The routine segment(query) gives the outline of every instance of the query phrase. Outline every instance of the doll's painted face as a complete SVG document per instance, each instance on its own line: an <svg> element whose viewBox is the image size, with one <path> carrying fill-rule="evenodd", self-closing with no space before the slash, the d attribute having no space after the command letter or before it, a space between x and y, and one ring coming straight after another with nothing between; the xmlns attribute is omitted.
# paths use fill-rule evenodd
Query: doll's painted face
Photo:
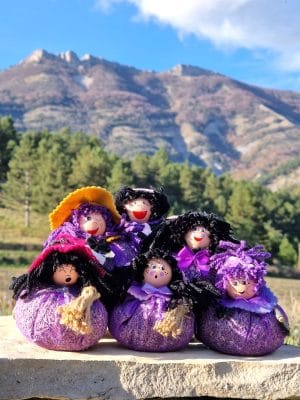
<svg viewBox="0 0 300 400"><path fill-rule="evenodd" d="M124 205L125 208L128 216L130 220L135 222L146 223L150 219L151 215L151 211L152 207L150 203L147 199L140 197L138 198L133 200L127 201Z"/></svg>
<svg viewBox="0 0 300 400"><path fill-rule="evenodd" d="M168 285L170 283L172 276L172 270L170 265L164 260L160 258L153 258L148 261L147 266L144 272L144 282L149 284L157 288Z"/></svg>
<svg viewBox="0 0 300 400"><path fill-rule="evenodd" d="M92 212L85 216L83 214L80 218L79 223L80 229L84 232L94 236L95 235L103 235L106 230L106 223L101 213L99 212Z"/></svg>
<svg viewBox="0 0 300 400"><path fill-rule="evenodd" d="M255 296L257 292L256 293L255 282L252 280L236 279L232 279L228 281L226 289L229 296L230 297L234 299L242 298L246 299L250 299Z"/></svg>
<svg viewBox="0 0 300 400"><path fill-rule="evenodd" d="M205 249L209 247L210 243L210 232L205 228L201 226L197 226L186 233L184 237L186 243L189 248L194 250Z"/></svg>
<svg viewBox="0 0 300 400"><path fill-rule="evenodd" d="M71 264L60 264L56 269L53 275L53 282L58 285L61 286L69 286L73 285L77 282L79 275L75 267Z"/></svg>

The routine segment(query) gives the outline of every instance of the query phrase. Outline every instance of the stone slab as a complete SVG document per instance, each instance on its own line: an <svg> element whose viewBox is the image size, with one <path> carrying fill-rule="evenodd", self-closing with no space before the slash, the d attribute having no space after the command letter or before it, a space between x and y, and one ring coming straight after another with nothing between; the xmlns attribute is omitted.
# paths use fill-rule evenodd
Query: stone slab
<svg viewBox="0 0 300 400"><path fill-rule="evenodd" d="M248 399L300 399L300 348L292 346L285 345L272 354L264 357L240 357L224 355L207 349L200 343L191 343L184 351L165 353L147 353L131 351L121 347L112 339L104 338L95 347L83 352L63 352L46 350L27 341L19 333L11 316L1 316L0 321L0 400L13 400L34 398L88 400L105 399L122 400L159 398L210 397Z"/></svg>

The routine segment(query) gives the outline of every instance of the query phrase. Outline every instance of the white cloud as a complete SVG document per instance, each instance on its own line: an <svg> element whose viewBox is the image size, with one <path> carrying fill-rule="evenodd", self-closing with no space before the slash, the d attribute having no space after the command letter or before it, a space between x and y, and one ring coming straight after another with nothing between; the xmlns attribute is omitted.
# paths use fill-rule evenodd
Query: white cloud
<svg viewBox="0 0 300 400"><path fill-rule="evenodd" d="M273 58L279 68L292 71L300 70L300 2L296 0L96 0L99 7L107 9L115 3L125 2L135 5L139 14L139 19L153 19L157 22L167 24L177 30L180 36L191 34L210 40L217 48L239 48L268 50L272 52Z"/></svg>

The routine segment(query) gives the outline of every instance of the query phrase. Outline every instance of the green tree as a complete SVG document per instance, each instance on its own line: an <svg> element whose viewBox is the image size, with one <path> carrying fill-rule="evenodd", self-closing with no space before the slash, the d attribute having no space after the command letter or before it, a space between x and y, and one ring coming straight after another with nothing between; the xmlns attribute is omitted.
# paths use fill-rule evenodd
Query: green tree
<svg viewBox="0 0 300 400"><path fill-rule="evenodd" d="M13 205L22 206L24 209L24 223L27 228L30 224L30 212L32 208L33 194L36 182L35 178L36 176L36 157L37 135L34 133L29 132L22 135L19 145L16 147L12 157L8 165L9 169L7 173L7 180L3 186L4 194L7 201Z"/></svg>
<svg viewBox="0 0 300 400"><path fill-rule="evenodd" d="M40 142L37 151L37 167L35 175L36 184L33 191L34 203L35 210L39 212L48 212L52 210L71 189L68 183L71 172L71 157L64 149L65 144L61 137L54 136L42 139Z"/></svg>
<svg viewBox="0 0 300 400"><path fill-rule="evenodd" d="M260 194L258 189L247 182L240 181L234 186L232 194L229 199L228 204L228 211L225 218L230 222L239 239L244 239L250 244L261 243L265 232L263 228L263 225L266 220L266 216L264 212L261 212L260 203Z"/></svg>
<svg viewBox="0 0 300 400"><path fill-rule="evenodd" d="M191 166L187 163L182 164L184 165L180 165L179 173L179 177L178 181L181 193L180 203L183 211L195 210L203 210L204 200L204 186L202 178L202 171L199 167Z"/></svg>
<svg viewBox="0 0 300 400"><path fill-rule="evenodd" d="M152 177L151 176L151 171L149 167L150 159L150 157L144 154L138 154L132 159L131 163L131 167L134 179L134 186L137 187L145 187L150 186L153 181Z"/></svg>
<svg viewBox="0 0 300 400"><path fill-rule="evenodd" d="M113 165L112 159L108 155L101 146L93 147L89 145L83 146L72 160L71 163L72 164L71 173L69 179L69 183L72 188L75 188L85 186L89 186L93 185L106 187L109 176L110 177Z"/></svg>
<svg viewBox="0 0 300 400"><path fill-rule="evenodd" d="M119 159L114 164L112 168L111 174L107 181L108 185L108 190L114 193L122 186L125 185L131 186L135 186L134 183L132 170L130 161Z"/></svg>
<svg viewBox="0 0 300 400"><path fill-rule="evenodd" d="M284 265L293 266L296 264L297 258L297 253L293 246L286 235L284 235L279 247L279 253L278 255L280 260L281 260Z"/></svg>
<svg viewBox="0 0 300 400"><path fill-rule="evenodd" d="M15 130L13 121L11 117L2 117L0 120L0 182L4 182L6 180L6 176L8 169L8 165L11 158L12 154L14 148L18 142L18 136L16 130Z"/></svg>

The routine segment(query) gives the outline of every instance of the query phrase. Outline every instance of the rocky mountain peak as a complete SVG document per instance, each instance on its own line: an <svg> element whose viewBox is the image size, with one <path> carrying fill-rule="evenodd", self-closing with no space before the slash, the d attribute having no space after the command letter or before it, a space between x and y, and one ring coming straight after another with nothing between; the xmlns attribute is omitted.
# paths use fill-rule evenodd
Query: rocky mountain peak
<svg viewBox="0 0 300 400"><path fill-rule="evenodd" d="M37 49L32 53L24 60L21 61L21 63L29 64L30 63L41 63L42 61L49 60L56 60L57 58L56 56L50 53L43 49Z"/></svg>
<svg viewBox="0 0 300 400"><path fill-rule="evenodd" d="M181 64L177 64L179 65L174 66L169 72L174 75L183 76L190 76L192 77L204 75L211 75L212 73L211 71L195 66Z"/></svg>
<svg viewBox="0 0 300 400"><path fill-rule="evenodd" d="M80 61L76 53L72 51L68 50L70 51L63 52L59 54L59 58L68 63L69 64L76 66L77 65L81 62Z"/></svg>

